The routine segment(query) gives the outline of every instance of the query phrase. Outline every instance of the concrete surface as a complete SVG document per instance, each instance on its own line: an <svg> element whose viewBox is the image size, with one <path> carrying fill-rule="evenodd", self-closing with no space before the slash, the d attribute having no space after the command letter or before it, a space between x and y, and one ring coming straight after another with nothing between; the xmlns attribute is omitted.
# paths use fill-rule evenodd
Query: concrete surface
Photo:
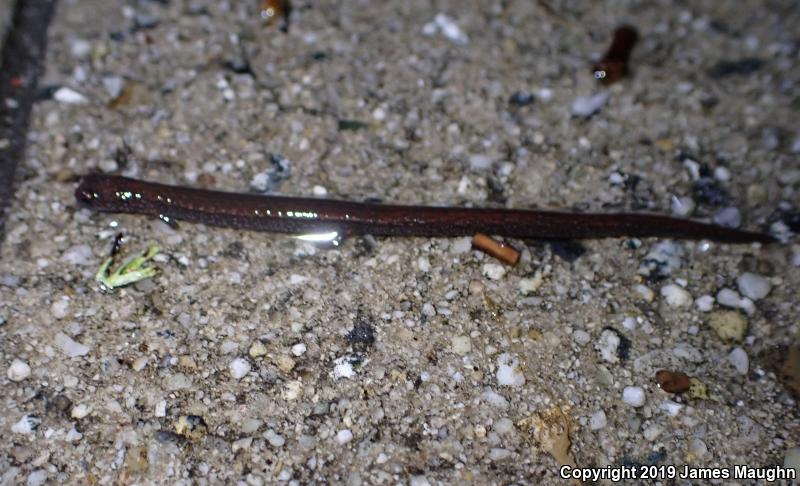
<svg viewBox="0 0 800 486"><path fill-rule="evenodd" d="M45 85L70 88L81 95L37 103L6 238L0 249L0 359L2 375L0 470L4 484L58 482L85 484L345 483L350 484L561 484L558 462L587 467L646 465L713 467L797 465L800 424L790 348L799 342L800 248L786 224L798 205L798 47L800 12L796 2L512 1L295 2L288 34L262 26L256 2L204 1L143 2L61 1L50 35ZM247 192L277 154L291 162L291 174L276 189L284 194L415 203L673 212L683 214L733 223L738 209L744 227L782 233L788 242L764 247L622 239L582 242L583 247L512 241L524 254L514 269L470 249L468 239L354 239L333 250L320 250L290 237L180 224L178 230L138 216L97 214L77 207L72 194L76 175L95 170L173 183ZM571 116L575 98L599 92L589 68L623 21L635 25L643 36L632 57L632 76L609 88L609 100L588 120ZM93 277L118 231L127 234L123 252L131 255L153 241L161 247L158 276L110 294L98 293ZM677 396L659 389L654 373L665 367L697 378L693 390ZM536 97L526 107L508 102L516 91ZM339 130L339 119L364 122L359 130Z"/></svg>

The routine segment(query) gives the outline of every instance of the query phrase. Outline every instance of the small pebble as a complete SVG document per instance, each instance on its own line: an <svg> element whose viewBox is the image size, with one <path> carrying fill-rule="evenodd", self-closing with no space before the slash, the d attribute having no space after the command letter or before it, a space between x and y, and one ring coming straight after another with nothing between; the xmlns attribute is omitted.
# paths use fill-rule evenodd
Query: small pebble
<svg viewBox="0 0 800 486"><path fill-rule="evenodd" d="M336 436L336 442L343 445L351 441L353 437L353 433L348 429L343 429L338 432Z"/></svg>
<svg viewBox="0 0 800 486"><path fill-rule="evenodd" d="M28 476L26 482L26 486L40 486L44 485L47 481L48 477L48 472L44 469L38 469L31 472Z"/></svg>
<svg viewBox="0 0 800 486"><path fill-rule="evenodd" d="M689 442L688 448L689 452L694 458L698 459L702 459L706 457L708 453L708 448L704 441L698 438L692 438Z"/></svg>
<svg viewBox="0 0 800 486"><path fill-rule="evenodd" d="M680 411L683 407L683 405L675 402L671 400L666 400L659 405L659 409L665 411L669 416L674 417L678 415Z"/></svg>
<svg viewBox="0 0 800 486"><path fill-rule="evenodd" d="M86 417L91 412L91 408L85 404L78 404L72 408L71 413L71 417L79 420Z"/></svg>
<svg viewBox="0 0 800 486"><path fill-rule="evenodd" d="M502 279L505 275L507 270L505 266L503 265L492 263L488 263L483 265L482 273L489 278L493 280L497 280Z"/></svg>
<svg viewBox="0 0 800 486"><path fill-rule="evenodd" d="M284 437L276 432L276 431L272 429L268 429L268 430L264 432L263 437L269 442L271 446L276 447L282 447L286 441Z"/></svg>
<svg viewBox="0 0 800 486"><path fill-rule="evenodd" d="M541 286L543 282L542 272L537 270L531 278L524 278L520 279L519 284L519 290L523 295L527 295L536 292Z"/></svg>
<svg viewBox="0 0 800 486"><path fill-rule="evenodd" d="M695 306L699 311L704 312L708 312L713 309L713 305L715 301L714 297L707 294L698 297L695 301Z"/></svg>
<svg viewBox="0 0 800 486"><path fill-rule="evenodd" d="M747 374L749 367L749 360L746 352L740 347L737 347L732 350L728 356L728 360L738 373L745 375Z"/></svg>
<svg viewBox="0 0 800 486"><path fill-rule="evenodd" d="M573 338L578 345L583 346L589 343L591 339L591 335L587 332L583 330L577 330L573 332Z"/></svg>
<svg viewBox="0 0 800 486"><path fill-rule="evenodd" d="M652 289L651 289L645 285L641 284L637 284L634 289L642 298L646 302L651 302L655 299L655 294Z"/></svg>
<svg viewBox="0 0 800 486"><path fill-rule="evenodd" d="M298 357L303 355L306 351L306 345L303 343L299 343L292 346L291 351L293 355L298 356Z"/></svg>
<svg viewBox="0 0 800 486"><path fill-rule="evenodd" d="M88 99L82 94L76 91L66 87L61 87L53 93L53 98L57 101L67 104L83 105L88 103Z"/></svg>
<svg viewBox="0 0 800 486"><path fill-rule="evenodd" d="M691 197L681 197L673 196L671 200L671 210L673 215L680 217L687 217L691 215L694 211L696 207L696 203L694 201Z"/></svg>
<svg viewBox="0 0 800 486"><path fill-rule="evenodd" d="M576 97L571 106L571 112L574 116L579 117L588 118L600 110L607 102L609 98L609 92L605 91L601 91L593 95Z"/></svg>
<svg viewBox="0 0 800 486"><path fill-rule="evenodd" d="M262 342L257 340L251 346L248 353L252 358L256 358L267 355L267 348Z"/></svg>
<svg viewBox="0 0 800 486"><path fill-rule="evenodd" d="M451 351L459 355L465 355L471 352L472 348L471 340L469 336L464 335L462 336L455 336L451 338Z"/></svg>
<svg viewBox="0 0 800 486"><path fill-rule="evenodd" d="M63 333L60 332L55 335L55 345L59 348L68 356L73 358L86 355L90 350L90 348L74 340L70 337Z"/></svg>
<svg viewBox="0 0 800 486"><path fill-rule="evenodd" d="M31 369L29 365L23 361L18 359L14 359L9 367L7 371L7 376L11 381L18 382L22 381L29 377L31 373Z"/></svg>
<svg viewBox="0 0 800 486"><path fill-rule="evenodd" d="M250 371L251 367L249 361L243 358L237 358L230 362L229 367L229 371L232 377L237 380L242 378L247 375Z"/></svg>
<svg viewBox="0 0 800 486"><path fill-rule="evenodd" d="M333 375L335 379L345 378L349 379L354 377L356 373L351 362L350 361L349 356L342 356L344 357L337 358L334 362L334 366Z"/></svg>
<svg viewBox="0 0 800 486"><path fill-rule="evenodd" d="M643 434L644 437L647 441L652 442L660 436L663 431L663 427L657 424L653 424L644 429Z"/></svg>
<svg viewBox="0 0 800 486"><path fill-rule="evenodd" d="M36 429L42 421L39 418L31 415L24 415L20 420L13 425L11 429L13 433L24 434L29 434L36 430Z"/></svg>
<svg viewBox="0 0 800 486"><path fill-rule="evenodd" d="M712 313L709 317L709 324L719 338L726 342L740 343L744 340L748 326L747 320L737 311L722 310Z"/></svg>
<svg viewBox="0 0 800 486"><path fill-rule="evenodd" d="M755 301L762 299L768 295L771 290L771 284L768 279L760 275L748 272L745 272L737 278L737 285L740 292L747 297Z"/></svg>
<svg viewBox="0 0 800 486"><path fill-rule="evenodd" d="M618 354L621 341L619 334L609 329L603 330L595 344L595 349L599 352L602 359L607 362L611 363L615 363L619 362L619 358Z"/></svg>
<svg viewBox="0 0 800 486"><path fill-rule="evenodd" d="M514 359L508 353L504 353L497 357L497 368L496 377L498 384L503 386L518 387L525 384L525 378L521 370L520 371L518 360Z"/></svg>
<svg viewBox="0 0 800 486"><path fill-rule="evenodd" d="M511 457L512 453L508 450L503 448L491 448L489 454L490 460L494 462L501 461L505 460Z"/></svg>
<svg viewBox="0 0 800 486"><path fill-rule="evenodd" d="M607 424L607 416L603 410L599 410L590 416L589 422L589 426L591 430L599 430L605 428Z"/></svg>
<svg viewBox="0 0 800 486"><path fill-rule="evenodd" d="M741 212L736 207L727 207L720 210L713 218L713 222L721 226L731 228L740 228L742 221Z"/></svg>
<svg viewBox="0 0 800 486"><path fill-rule="evenodd" d="M675 284L668 284L661 288L661 295L664 297L667 304L672 307L684 307L690 305L692 301L692 297L690 293L681 287Z"/></svg>
<svg viewBox="0 0 800 486"><path fill-rule="evenodd" d="M155 416L158 417L165 417L166 415L167 403L165 400L161 400L156 404L155 409Z"/></svg>
<svg viewBox="0 0 800 486"><path fill-rule="evenodd" d="M633 386L629 386L624 388L622 396L622 400L627 404L633 407L640 407L644 405L645 401L645 391L641 387Z"/></svg>

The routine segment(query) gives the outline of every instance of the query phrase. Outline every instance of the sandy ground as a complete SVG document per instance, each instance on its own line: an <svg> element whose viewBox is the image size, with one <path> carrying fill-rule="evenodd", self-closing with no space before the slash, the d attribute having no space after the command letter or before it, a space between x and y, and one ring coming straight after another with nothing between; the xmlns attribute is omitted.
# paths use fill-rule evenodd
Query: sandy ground
<svg viewBox="0 0 800 486"><path fill-rule="evenodd" d="M464 238L354 238L329 251L289 237L183 224L176 229L145 217L99 214L77 207L73 194L76 174L101 171L172 183L245 192L285 159L291 172L271 188L284 194L414 203L610 211L642 210L708 219L786 234L787 215L796 214L800 181L798 111L800 8L792 0L761 2L574 1L295 2L288 34L262 25L257 1L62 1L51 29L45 86L75 91L36 104L26 157L18 171L18 189L0 252L0 430L0 483L143 484L283 483L412 484L560 484L559 463L613 469L621 465L714 467L799 465L800 445L797 393L799 315L800 250L790 233L787 243L764 246L620 239L592 240L573 245L510 241L522 251L522 262L512 269L474 250ZM609 98L592 117L573 116L575 98L601 93L589 67L606 50L616 25L634 24L643 36L632 57L632 76L608 88ZM119 230L127 235L122 251L131 255L156 241L158 275L107 295L98 291L94 276ZM693 391L674 395L659 388L654 374L663 367L695 377Z"/></svg>

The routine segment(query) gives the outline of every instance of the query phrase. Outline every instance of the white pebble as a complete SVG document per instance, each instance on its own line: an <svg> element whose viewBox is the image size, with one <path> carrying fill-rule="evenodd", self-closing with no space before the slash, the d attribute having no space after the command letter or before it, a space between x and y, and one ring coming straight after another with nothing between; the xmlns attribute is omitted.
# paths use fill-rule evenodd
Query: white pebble
<svg viewBox="0 0 800 486"><path fill-rule="evenodd" d="M124 87L124 81L121 77L117 76L107 76L102 79L103 85L106 91L112 99L117 97L121 94Z"/></svg>
<svg viewBox="0 0 800 486"><path fill-rule="evenodd" d="M509 450L502 448L492 448L489 453L489 457L491 461L502 461L508 459L513 454Z"/></svg>
<svg viewBox="0 0 800 486"><path fill-rule="evenodd" d="M721 226L732 228L737 228L741 226L742 220L740 211L734 207L728 207L720 210L713 218L713 222Z"/></svg>
<svg viewBox="0 0 800 486"><path fill-rule="evenodd" d="M355 377L355 371L351 362L348 356L342 356L344 357L337 358L334 362L334 366L333 375L335 379L345 378L349 379Z"/></svg>
<svg viewBox="0 0 800 486"><path fill-rule="evenodd" d="M292 346L291 351L295 356L302 356L306 351L306 345L303 343L299 343Z"/></svg>
<svg viewBox="0 0 800 486"><path fill-rule="evenodd" d="M232 377L237 380L242 378L247 375L250 371L251 367L249 361L243 358L237 358L230 362L229 367L229 371Z"/></svg>
<svg viewBox="0 0 800 486"><path fill-rule="evenodd" d="M641 387L633 386L629 386L624 388L622 396L622 400L627 404L633 407L640 407L644 405L645 401L645 391Z"/></svg>
<svg viewBox="0 0 800 486"><path fill-rule="evenodd" d="M749 367L749 360L746 352L740 347L737 347L732 350L728 356L728 360L740 374L746 375L748 371Z"/></svg>
<svg viewBox="0 0 800 486"><path fill-rule="evenodd" d="M695 300L695 305L698 310L702 312L708 312L712 310L714 302L714 298L706 293Z"/></svg>
<svg viewBox="0 0 800 486"><path fill-rule="evenodd" d="M648 441L652 442L660 436L663 431L663 427L657 424L653 424L644 429L643 434L644 438Z"/></svg>
<svg viewBox="0 0 800 486"><path fill-rule="evenodd" d="M724 182L728 182L731 178L731 172L727 167L719 166L714 169L713 174L714 178L719 181Z"/></svg>
<svg viewBox="0 0 800 486"><path fill-rule="evenodd" d="M417 266L420 271L425 273L429 272L431 267L430 262L428 258L424 256L421 256L417 261Z"/></svg>
<svg viewBox="0 0 800 486"><path fill-rule="evenodd" d="M616 363L619 361L618 350L621 343L621 339L617 333L608 329L603 330L595 344L595 349L599 352L602 359L607 362L612 363Z"/></svg>
<svg viewBox="0 0 800 486"><path fill-rule="evenodd" d="M86 355L90 350L90 348L74 340L70 337L63 333L60 332L55 335L55 344L67 355L72 358Z"/></svg>
<svg viewBox="0 0 800 486"><path fill-rule="evenodd" d="M65 297L61 297L53 302L50 308L52 316L58 319L62 319L68 315L68 313L70 302L69 298Z"/></svg>
<svg viewBox="0 0 800 486"><path fill-rule="evenodd" d="M494 423L493 430L498 434L502 435L510 433L514 430L514 424L512 420L506 417L505 417L498 420Z"/></svg>
<svg viewBox="0 0 800 486"><path fill-rule="evenodd" d="M472 238L468 237L454 239L451 244L451 251L456 254L462 254L468 252L472 247Z"/></svg>
<svg viewBox="0 0 800 486"><path fill-rule="evenodd" d="M717 294L716 299L719 304L728 307L738 308L740 304L741 300L741 296L735 291L731 289L727 288L722 288Z"/></svg>
<svg viewBox="0 0 800 486"><path fill-rule="evenodd" d="M533 293L537 291L541 286L543 282L542 271L537 270L531 278L524 278L520 279L519 284L519 288L521 293L525 295Z"/></svg>
<svg viewBox="0 0 800 486"><path fill-rule="evenodd" d="M695 201L690 197L681 197L673 196L671 200L671 210L673 215L680 217L687 217L691 215L694 211L696 207Z"/></svg>
<svg viewBox="0 0 800 486"><path fill-rule="evenodd" d="M651 289L645 285L641 284L637 284L633 289L641 296L644 301L648 302L652 302L655 297L655 294L652 289Z"/></svg>
<svg viewBox="0 0 800 486"><path fill-rule="evenodd" d="M276 432L276 431L272 429L268 429L262 436L274 447L282 447L286 441L284 437Z"/></svg>
<svg viewBox="0 0 800 486"><path fill-rule="evenodd" d="M67 104L74 104L79 105L88 104L88 99L84 95L76 91L66 87L61 87L54 93L53 98L57 101Z"/></svg>
<svg viewBox="0 0 800 486"><path fill-rule="evenodd" d="M24 415L18 422L13 425L11 429L13 433L24 434L29 434L33 432L38 426L42 422L39 418L29 415Z"/></svg>
<svg viewBox="0 0 800 486"><path fill-rule="evenodd" d="M28 476L26 482L26 486L41 486L46 483L48 478L48 474L47 470L43 469L38 469L31 472Z"/></svg>
<svg viewBox="0 0 800 486"><path fill-rule="evenodd" d="M767 296L771 289L771 284L768 279L760 275L748 272L745 272L737 278L737 282L738 288L741 293L754 301L759 300Z"/></svg>
<svg viewBox="0 0 800 486"><path fill-rule="evenodd" d="M603 410L599 410L590 416L589 422L589 426L591 430L599 430L605 428L607 424L607 416Z"/></svg>
<svg viewBox="0 0 800 486"><path fill-rule="evenodd" d="M86 57L90 53L91 49L91 42L81 39L74 39L70 44L70 52L75 58L82 59Z"/></svg>
<svg viewBox="0 0 800 486"><path fill-rule="evenodd" d="M336 442L343 445L351 441L353 437L353 433L348 429L343 429L338 432L336 436Z"/></svg>
<svg viewBox="0 0 800 486"><path fill-rule="evenodd" d="M492 159L486 155L480 154L474 154L469 157L469 165L471 170L476 172L480 171L487 170L491 167L492 163Z"/></svg>
<svg viewBox="0 0 800 486"><path fill-rule="evenodd" d="M519 368L518 360L514 359L508 353L503 353L497 359L497 368L496 377L498 384L503 386L518 387L525 384L525 378L522 372Z"/></svg>
<svg viewBox="0 0 800 486"><path fill-rule="evenodd" d="M155 416L158 417L165 417L166 415L167 404L166 400L161 400L156 404L155 409Z"/></svg>
<svg viewBox="0 0 800 486"><path fill-rule="evenodd" d="M605 105L609 98L609 92L605 91L602 91L593 95L576 97L571 106L571 111L574 116L583 117L588 117L594 114L598 111Z"/></svg>
<svg viewBox="0 0 800 486"><path fill-rule="evenodd" d="M664 297L667 304L672 307L684 307L690 305L692 301L692 297L689 292L677 285L673 284L668 284L661 288L661 295Z"/></svg>
<svg viewBox="0 0 800 486"><path fill-rule="evenodd" d="M11 381L18 382L24 380L30 376L31 372L30 366L26 363L18 359L14 359L9 367L7 371L7 376Z"/></svg>
<svg viewBox="0 0 800 486"><path fill-rule="evenodd" d="M91 412L91 408L85 404L78 404L73 407L71 411L71 417L79 420L87 416Z"/></svg>
<svg viewBox="0 0 800 486"><path fill-rule="evenodd" d="M481 395L481 399L487 403L491 405L500 409L506 409L508 406L508 401L501 395L491 389L486 389Z"/></svg>
<svg viewBox="0 0 800 486"><path fill-rule="evenodd" d="M689 441L688 448L691 455L698 459L703 459L708 453L708 449L706 444L701 439L697 438L693 438Z"/></svg>
<svg viewBox="0 0 800 486"><path fill-rule="evenodd" d="M450 17L442 13L438 13L434 18L433 21L423 26L422 34L429 35L433 35L440 32L447 38L457 44L466 44L470 41L468 37Z"/></svg>
<svg viewBox="0 0 800 486"><path fill-rule="evenodd" d="M583 346L589 343L591 339L591 337L589 333L583 330L577 330L573 332L573 338L576 343Z"/></svg>
<svg viewBox="0 0 800 486"><path fill-rule="evenodd" d="M69 430L65 436L65 441L70 442L75 442L79 441L83 438L83 434L78 431L73 427L73 428Z"/></svg>
<svg viewBox="0 0 800 486"><path fill-rule="evenodd" d="M503 265L492 263L488 263L483 265L482 273L489 278L493 280L498 280L504 277L506 273L506 269Z"/></svg>
<svg viewBox="0 0 800 486"><path fill-rule="evenodd" d="M675 402L671 400L666 400L659 405L660 409L666 412L669 416L674 417L678 415L680 411L683 407L683 405Z"/></svg>

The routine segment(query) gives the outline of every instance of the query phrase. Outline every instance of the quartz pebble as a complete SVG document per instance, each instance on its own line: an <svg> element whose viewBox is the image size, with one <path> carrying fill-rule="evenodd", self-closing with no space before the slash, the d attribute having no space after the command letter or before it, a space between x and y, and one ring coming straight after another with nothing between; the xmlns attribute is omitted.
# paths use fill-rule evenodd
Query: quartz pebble
<svg viewBox="0 0 800 486"><path fill-rule="evenodd" d="M57 101L66 104L83 105L88 103L88 98L82 94L78 92L67 87L61 87L53 93L53 98Z"/></svg>
<svg viewBox="0 0 800 486"><path fill-rule="evenodd" d="M577 117L587 118L598 112L607 102L609 98L609 92L605 91L602 91L595 94L586 96L580 96L576 97L571 106L571 114Z"/></svg>
<svg viewBox="0 0 800 486"><path fill-rule="evenodd" d="M691 215L694 211L696 207L695 201L690 197L679 197L673 196L671 200L671 211L673 215L680 217L687 217Z"/></svg>
<svg viewBox="0 0 800 486"><path fill-rule="evenodd" d="M55 344L68 356L73 358L86 355L90 350L90 348L74 340L70 337L63 333L60 332L55 335Z"/></svg>
<svg viewBox="0 0 800 486"><path fill-rule="evenodd" d="M268 429L262 436L269 442L271 446L276 447L282 447L286 441L284 437L276 432L276 431L272 429Z"/></svg>
<svg viewBox="0 0 800 486"><path fill-rule="evenodd" d="M13 433L24 434L30 434L35 431L41 422L40 418L30 415L24 415L20 420L13 425L11 429Z"/></svg>
<svg viewBox="0 0 800 486"><path fill-rule="evenodd" d="M251 367L249 361L243 358L237 358L230 362L229 367L229 371L232 377L237 380L242 378L247 375L250 371Z"/></svg>
<svg viewBox="0 0 800 486"><path fill-rule="evenodd" d="M31 369L29 365L23 361L18 359L14 359L9 367L7 371L7 376L11 381L18 382L22 381L29 377L31 373Z"/></svg>
<svg viewBox="0 0 800 486"><path fill-rule="evenodd" d="M91 409L88 405L84 404L78 404L73 407L71 411L71 417L79 420L88 416L91 411Z"/></svg>
<svg viewBox="0 0 800 486"><path fill-rule="evenodd" d="M768 295L771 289L771 284L768 279L760 275L748 272L745 272L737 278L737 285L740 293L754 301L762 299Z"/></svg>
<svg viewBox="0 0 800 486"><path fill-rule="evenodd" d="M483 265L482 273L489 278L493 280L497 280L502 279L505 275L507 270L505 266L498 264L492 263L488 263Z"/></svg>
<svg viewBox="0 0 800 486"><path fill-rule="evenodd" d="M294 355L299 357L306 353L306 345L303 343L299 343L292 346L291 350Z"/></svg>
<svg viewBox="0 0 800 486"><path fill-rule="evenodd" d="M645 393L643 388L635 386L628 386L623 389L622 400L627 404L633 407L637 408L643 406L645 402Z"/></svg>
<svg viewBox="0 0 800 486"><path fill-rule="evenodd" d="M664 297L667 304L672 307L685 307L692 303L692 297L690 293L681 287L675 284L668 284L661 288L661 295Z"/></svg>
<svg viewBox="0 0 800 486"><path fill-rule="evenodd" d="M609 329L604 329L595 344L595 349L599 352L602 359L607 362L612 363L617 363L619 360L618 353L621 340L619 334Z"/></svg>
<svg viewBox="0 0 800 486"><path fill-rule="evenodd" d="M336 435L336 442L343 445L351 441L353 437L353 433L348 429L344 429L339 431Z"/></svg>
<svg viewBox="0 0 800 486"><path fill-rule="evenodd" d="M591 430L599 430L605 428L607 424L607 416L603 410L599 410L592 414L589 420L589 426Z"/></svg>
<svg viewBox="0 0 800 486"><path fill-rule="evenodd" d="M740 347L736 347L730 352L728 356L728 360L738 373L745 375L747 374L749 367L749 360L747 355L745 351Z"/></svg>
<svg viewBox="0 0 800 486"><path fill-rule="evenodd" d="M508 353L503 353L497 359L497 367L496 378L499 384L503 386L518 387L525 384L525 378L521 370L520 371L518 360L514 359Z"/></svg>
<svg viewBox="0 0 800 486"><path fill-rule="evenodd" d="M695 306L699 311L704 312L708 312L712 310L714 302L715 301L713 296L705 294L699 297L695 300Z"/></svg>
<svg viewBox="0 0 800 486"><path fill-rule="evenodd" d="M742 221L741 212L736 207L727 207L720 210L713 218L713 222L721 226L731 228L740 228Z"/></svg>

